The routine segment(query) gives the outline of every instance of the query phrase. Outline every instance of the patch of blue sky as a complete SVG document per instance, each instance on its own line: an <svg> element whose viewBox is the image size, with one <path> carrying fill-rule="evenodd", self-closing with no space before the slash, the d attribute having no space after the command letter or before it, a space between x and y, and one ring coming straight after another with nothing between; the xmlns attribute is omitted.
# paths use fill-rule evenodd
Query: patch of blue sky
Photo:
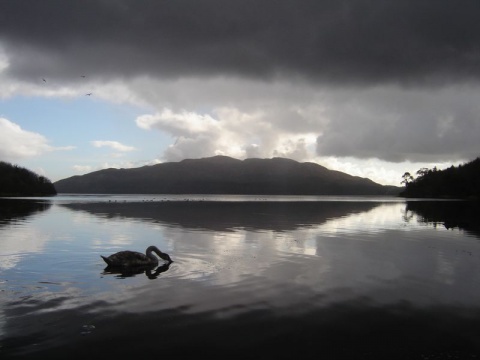
<svg viewBox="0 0 480 360"><path fill-rule="evenodd" d="M46 137L57 146L64 142L67 137L70 141L74 140L78 144L98 138L113 137L131 138L131 131L136 131L135 118L146 110L124 105L113 104L88 98L61 99L57 98L17 97L0 101L1 106L0 115L17 124L24 130L38 133ZM122 133L130 135L130 136L122 136ZM141 136L140 128L137 135ZM67 145L77 145L75 144L63 144ZM119 141L119 139L111 139Z"/></svg>
<svg viewBox="0 0 480 360"><path fill-rule="evenodd" d="M169 135L158 131L141 129L136 125L135 120L138 116L153 111L150 109L124 104L111 103L90 97L66 98L48 98L19 96L7 99L0 99L0 116L20 126L22 130L37 133L45 137L49 145L55 148L74 147L70 150L55 151L29 159L24 159L18 162L22 166L29 167L36 163L34 170L44 173L54 181L67 176L76 175L73 171L70 175L64 171L71 168L75 165L89 165L93 167L97 166L101 163L127 162L138 163L151 161L159 156L173 140ZM104 141L116 141L127 146L133 146L135 150L124 154L120 154L110 147L93 147L92 141Z"/></svg>

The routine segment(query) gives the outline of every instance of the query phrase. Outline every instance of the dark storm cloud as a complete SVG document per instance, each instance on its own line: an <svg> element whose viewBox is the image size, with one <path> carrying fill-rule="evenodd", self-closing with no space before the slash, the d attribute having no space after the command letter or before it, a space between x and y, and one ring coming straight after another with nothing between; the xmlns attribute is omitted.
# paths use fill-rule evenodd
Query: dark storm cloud
<svg viewBox="0 0 480 360"><path fill-rule="evenodd" d="M448 88L433 91L411 90L407 92L402 90L381 88L360 92L352 90L333 95L328 101L327 117L336 120L330 122L322 135L317 138L317 152L322 155L349 156L366 159L375 157L391 162L414 161L428 162L441 161L455 161L459 159L472 159L478 156L479 146L478 138L480 131L478 92L468 88Z"/></svg>
<svg viewBox="0 0 480 360"><path fill-rule="evenodd" d="M63 76L84 71L105 76L155 75L165 77L175 77L187 75L226 75L268 79L274 76L299 76L314 82L349 84L382 83L429 84L479 80L480 76L480 4L478 0L449 1L445 0L294 0L167 0L143 1L139 0L25 1L0 0L0 38L10 59L9 73L20 78L41 74Z"/></svg>

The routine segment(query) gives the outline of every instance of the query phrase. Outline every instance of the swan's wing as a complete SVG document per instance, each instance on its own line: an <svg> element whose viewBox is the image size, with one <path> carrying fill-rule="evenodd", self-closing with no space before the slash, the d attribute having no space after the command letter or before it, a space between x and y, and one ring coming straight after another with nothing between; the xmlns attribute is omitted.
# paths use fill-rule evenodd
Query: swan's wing
<svg viewBox="0 0 480 360"><path fill-rule="evenodd" d="M122 251L111 255L108 257L108 261L104 260L111 266L119 266L130 265L141 264L148 260L145 254L133 251Z"/></svg>

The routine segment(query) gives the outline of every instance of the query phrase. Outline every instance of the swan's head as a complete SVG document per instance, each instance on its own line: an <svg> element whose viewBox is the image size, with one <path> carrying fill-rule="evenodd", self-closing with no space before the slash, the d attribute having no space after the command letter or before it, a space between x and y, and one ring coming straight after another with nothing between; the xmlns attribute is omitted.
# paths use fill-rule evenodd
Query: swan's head
<svg viewBox="0 0 480 360"><path fill-rule="evenodd" d="M162 259L169 262L170 263L174 262L173 261L168 254L161 251L155 246L149 246L147 249L147 253L151 252L152 251L154 252Z"/></svg>
<svg viewBox="0 0 480 360"><path fill-rule="evenodd" d="M164 253L159 254L159 256L164 260L169 262L170 263L174 262L173 261L168 254Z"/></svg>

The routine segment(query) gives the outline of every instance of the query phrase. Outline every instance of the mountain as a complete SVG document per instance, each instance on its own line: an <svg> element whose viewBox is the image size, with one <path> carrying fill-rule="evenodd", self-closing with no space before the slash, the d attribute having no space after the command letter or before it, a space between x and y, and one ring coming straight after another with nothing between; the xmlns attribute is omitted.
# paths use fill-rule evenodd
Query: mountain
<svg viewBox="0 0 480 360"><path fill-rule="evenodd" d="M333 171L317 164L308 162L302 163L293 160L282 158L263 159L255 158L240 160L224 156L216 156L200 159L186 159L179 162L170 162L130 169L106 169L79 176L75 176L60 180L54 183L57 192L62 193L153 194L232 194L273 195L397 195L401 189L393 186L383 186L365 178L356 177L337 171Z"/></svg>

